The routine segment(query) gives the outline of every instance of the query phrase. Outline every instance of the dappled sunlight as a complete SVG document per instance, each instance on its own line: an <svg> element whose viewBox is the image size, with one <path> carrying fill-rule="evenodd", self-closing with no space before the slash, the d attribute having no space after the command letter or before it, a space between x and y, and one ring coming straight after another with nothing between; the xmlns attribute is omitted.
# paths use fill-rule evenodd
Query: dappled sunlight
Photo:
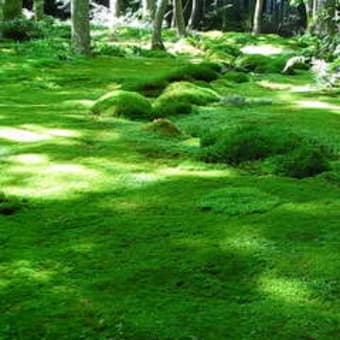
<svg viewBox="0 0 340 340"><path fill-rule="evenodd" d="M283 83L275 82L267 80L262 80L257 82L257 84L264 88L270 89L273 90L288 90L293 93L304 93L313 92L317 90L317 87L316 87L312 85L296 85Z"/></svg>
<svg viewBox="0 0 340 340"><path fill-rule="evenodd" d="M340 114L340 105L331 104L329 103L316 100L299 100L294 102L301 107L311 108L320 109L325 109L334 111L336 113Z"/></svg>
<svg viewBox="0 0 340 340"><path fill-rule="evenodd" d="M59 137L66 138L75 137L79 137L80 133L76 131L72 130L65 129L49 128L37 125L31 124L22 124L18 128L8 127L0 127L0 138L13 142L32 143L45 141L49 141Z"/></svg>
<svg viewBox="0 0 340 340"><path fill-rule="evenodd" d="M226 249L224 250L233 249L245 253L251 254L256 252L268 250L268 248L275 247L272 241L266 239L259 235L254 234L250 234L246 231L251 229L251 225L248 226L244 225L242 227L242 233L237 234L232 236L228 236L225 240L221 241L221 249Z"/></svg>
<svg viewBox="0 0 340 340"><path fill-rule="evenodd" d="M5 139L9 141L16 142L30 143L44 141L51 139L51 137L47 135L36 133L34 132L16 128L8 127L0 127L0 138Z"/></svg>
<svg viewBox="0 0 340 340"><path fill-rule="evenodd" d="M27 156L22 159L19 158L18 165L13 165L7 168L2 177L3 186L9 194L17 195L25 197L42 197L50 199L58 197L71 198L73 194L76 194L83 191L95 191L98 186L102 173L86 167L82 165L59 163L50 163L47 157L43 156L41 158L33 155L34 162L27 163L24 168L21 163L32 157L32 156ZM10 184L5 183L10 179Z"/></svg>
<svg viewBox="0 0 340 340"><path fill-rule="evenodd" d="M26 260L18 260L11 263L3 264L0 270L4 273L5 277L14 278L12 279L32 280L37 281L42 283L50 280L52 276L56 274L55 270L43 268L42 266L33 265L30 261ZM10 279L6 282L10 283Z"/></svg>
<svg viewBox="0 0 340 340"><path fill-rule="evenodd" d="M245 46L240 50L245 54L251 54L266 55L266 56L282 54L284 50L283 49L283 48L271 45L262 44L260 45L249 45Z"/></svg>
<svg viewBox="0 0 340 340"><path fill-rule="evenodd" d="M203 177L229 177L235 175L235 170L231 169L225 169L221 170L217 169L189 169L183 168L179 166L180 167L175 167L161 168L155 172L157 173L164 176L189 176L198 177L196 176Z"/></svg>
<svg viewBox="0 0 340 340"><path fill-rule="evenodd" d="M298 302L307 302L309 297L311 293L306 283L296 279L281 278L268 276L269 275L262 275L258 280L258 289L264 293L267 294L276 299L279 299L289 303Z"/></svg>

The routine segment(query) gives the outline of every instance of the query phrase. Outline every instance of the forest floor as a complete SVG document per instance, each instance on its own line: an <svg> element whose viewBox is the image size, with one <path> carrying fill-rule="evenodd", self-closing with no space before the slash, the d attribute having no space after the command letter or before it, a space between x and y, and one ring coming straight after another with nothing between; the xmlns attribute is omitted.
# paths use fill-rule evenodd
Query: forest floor
<svg viewBox="0 0 340 340"><path fill-rule="evenodd" d="M340 337L340 265L339 244L340 198L338 170L334 170L331 176L322 175L301 179L267 175L218 164L207 164L197 159L200 130L243 122L272 123L294 129L299 135L311 135L336 150L340 150L340 98L311 88L312 76L305 70L291 76L265 73L252 75L249 82L218 88L227 94L269 99L272 103L260 102L249 105L214 105L196 108L192 114L170 117L185 134L182 138L167 137L144 129L146 122L108 117L92 117L88 105L115 86L158 77L184 62L181 58L108 57L71 60L55 64L42 59L14 54L11 46L3 45L1 54L0 121L0 190L19 203L20 209L11 214L0 214L0 339L335 339ZM200 202L221 187L230 191L231 212L201 209Z"/></svg>

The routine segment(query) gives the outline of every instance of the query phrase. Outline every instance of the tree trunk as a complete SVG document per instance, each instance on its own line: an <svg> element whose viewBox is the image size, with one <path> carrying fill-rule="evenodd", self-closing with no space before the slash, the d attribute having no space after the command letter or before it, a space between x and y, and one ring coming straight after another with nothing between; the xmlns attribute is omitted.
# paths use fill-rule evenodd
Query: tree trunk
<svg viewBox="0 0 340 340"><path fill-rule="evenodd" d="M110 11L112 15L113 18L116 19L119 17L120 17L121 10L120 5L121 5L120 0L110 0Z"/></svg>
<svg viewBox="0 0 340 340"><path fill-rule="evenodd" d="M89 13L89 0L72 0L71 5L72 34L72 46L75 53L79 54L86 55L90 53L90 36Z"/></svg>
<svg viewBox="0 0 340 340"><path fill-rule="evenodd" d="M4 0L0 0L0 21L1 23L4 19ZM0 39L2 39L3 35L1 27L0 28Z"/></svg>
<svg viewBox="0 0 340 340"><path fill-rule="evenodd" d="M168 1L169 0L158 0L157 2L157 6L153 22L152 42L151 45L152 49L158 49L163 50L165 49L162 41L162 35L161 37L162 31L162 24Z"/></svg>
<svg viewBox="0 0 340 340"><path fill-rule="evenodd" d="M183 11L182 0L173 0L174 4L173 3L174 9L174 14L176 18L176 20L177 34L180 36L185 36L186 34L185 22L184 20Z"/></svg>
<svg viewBox="0 0 340 340"><path fill-rule="evenodd" d="M253 27L253 34L257 34L261 33L262 14L264 2L264 0L256 0L255 10L254 14Z"/></svg>
<svg viewBox="0 0 340 340"><path fill-rule="evenodd" d="M34 6L35 20L39 20L43 19L44 13L44 0L34 0Z"/></svg>
<svg viewBox="0 0 340 340"><path fill-rule="evenodd" d="M22 9L23 1L21 0L5 0L4 3L3 10L3 14L4 20L12 20L18 18L20 18L22 15Z"/></svg>
<svg viewBox="0 0 340 340"><path fill-rule="evenodd" d="M153 19L155 10L155 1L153 0L142 0L142 13L143 19L148 20Z"/></svg>
<svg viewBox="0 0 340 340"><path fill-rule="evenodd" d="M192 29L196 27L196 18L198 7L198 0L192 0L191 5L191 10L189 19L188 24L188 29L192 30Z"/></svg>

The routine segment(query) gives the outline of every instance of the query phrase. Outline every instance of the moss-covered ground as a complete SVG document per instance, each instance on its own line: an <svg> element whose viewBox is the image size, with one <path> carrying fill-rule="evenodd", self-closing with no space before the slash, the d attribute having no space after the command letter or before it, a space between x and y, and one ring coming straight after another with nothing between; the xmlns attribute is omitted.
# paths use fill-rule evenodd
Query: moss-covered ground
<svg viewBox="0 0 340 340"><path fill-rule="evenodd" d="M292 129L297 134L316 138L338 154L340 149L340 101L337 95L314 88L312 76L305 70L293 76L270 74L250 75L249 82L235 83L220 79L206 85L223 96L232 98L247 97L247 102L228 101L194 109L191 114L169 117L183 133L177 137L157 133L145 128L146 121L131 121L119 118L92 116L89 107L102 95L117 88L162 78L184 63L181 58L103 57L52 62L47 58L15 54L11 44L2 44L0 54L0 191L19 208L0 215L0 339L319 339L335 339L340 337L340 233L340 165L335 158L332 162L332 171L302 180L262 174L221 165L206 164L198 160L199 139L205 131L244 123L271 124ZM273 36L276 47L283 40Z"/></svg>

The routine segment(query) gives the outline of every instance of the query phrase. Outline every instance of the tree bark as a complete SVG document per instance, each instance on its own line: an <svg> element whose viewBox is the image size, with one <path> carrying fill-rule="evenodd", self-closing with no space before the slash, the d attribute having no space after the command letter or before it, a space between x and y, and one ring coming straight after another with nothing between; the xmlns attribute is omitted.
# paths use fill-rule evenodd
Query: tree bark
<svg viewBox="0 0 340 340"><path fill-rule="evenodd" d="M0 21L1 23L4 19L4 0L0 0ZM0 39L2 39L3 35L1 27L0 28Z"/></svg>
<svg viewBox="0 0 340 340"><path fill-rule="evenodd" d="M198 9L199 0L192 0L192 4L190 16L188 21L188 25L187 28L190 29L194 29L196 26L196 20Z"/></svg>
<svg viewBox="0 0 340 340"><path fill-rule="evenodd" d="M151 48L153 49L164 50L165 48L162 41L162 24L168 1L169 0L158 0L155 14L153 22L153 28L152 37Z"/></svg>
<svg viewBox="0 0 340 340"><path fill-rule="evenodd" d="M20 18L22 15L22 10L23 0L6 0L4 1L3 12L3 16L4 20L12 20L18 18Z"/></svg>
<svg viewBox="0 0 340 340"><path fill-rule="evenodd" d="M34 0L34 6L35 20L39 20L43 19L44 13L44 0Z"/></svg>
<svg viewBox="0 0 340 340"><path fill-rule="evenodd" d="M121 11L121 5L120 0L110 0L110 11L112 15L113 18L118 19L116 18L120 17Z"/></svg>
<svg viewBox="0 0 340 340"><path fill-rule="evenodd" d="M75 53L83 55L88 55L90 52L90 35L89 12L89 0L72 0L71 5L72 32L72 46Z"/></svg>
<svg viewBox="0 0 340 340"><path fill-rule="evenodd" d="M184 36L186 35L185 20L184 22L183 9L182 0L173 0L174 14L176 18L176 22L177 34L180 36Z"/></svg>
<svg viewBox="0 0 340 340"><path fill-rule="evenodd" d="M257 34L261 33L262 14L263 10L264 0L256 0L255 10L254 14L253 27L253 34Z"/></svg>
<svg viewBox="0 0 340 340"><path fill-rule="evenodd" d="M155 1L153 0L142 0L142 15L143 19L148 20L153 19L155 10Z"/></svg>

